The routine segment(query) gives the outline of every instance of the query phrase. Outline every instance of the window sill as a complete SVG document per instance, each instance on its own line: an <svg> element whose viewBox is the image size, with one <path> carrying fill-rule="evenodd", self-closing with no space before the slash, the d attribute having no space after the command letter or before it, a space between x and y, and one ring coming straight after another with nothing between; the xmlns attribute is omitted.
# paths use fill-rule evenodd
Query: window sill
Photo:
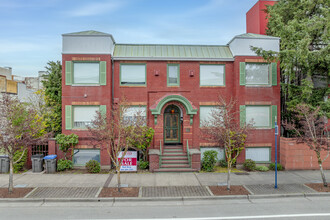
<svg viewBox="0 0 330 220"><path fill-rule="evenodd" d="M85 87L88 86L86 87L95 86L102 86L99 84L72 84L72 86L77 87Z"/></svg>
<svg viewBox="0 0 330 220"><path fill-rule="evenodd" d="M274 86L271 85L244 85L247 87L260 87L269 88Z"/></svg>
<svg viewBox="0 0 330 220"><path fill-rule="evenodd" d="M263 130L261 129L266 130L270 130L274 128L271 127L252 127L257 130Z"/></svg>
<svg viewBox="0 0 330 220"><path fill-rule="evenodd" d="M224 87L222 88L227 87L225 85L221 85L209 86L207 85L203 86L205 85L200 85L200 88L217 88L221 87L219 88Z"/></svg>
<svg viewBox="0 0 330 220"><path fill-rule="evenodd" d="M86 128L72 128L72 130L77 131L88 131L88 129Z"/></svg>
<svg viewBox="0 0 330 220"><path fill-rule="evenodd" d="M126 88L130 88L134 87L141 88L148 87L145 85L120 85L120 87Z"/></svg>

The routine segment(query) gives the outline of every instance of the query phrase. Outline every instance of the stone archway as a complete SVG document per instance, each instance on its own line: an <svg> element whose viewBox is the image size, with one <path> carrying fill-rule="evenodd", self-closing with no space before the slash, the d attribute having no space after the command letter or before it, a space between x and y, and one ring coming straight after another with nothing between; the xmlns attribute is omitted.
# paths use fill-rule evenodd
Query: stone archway
<svg viewBox="0 0 330 220"><path fill-rule="evenodd" d="M156 126L157 124L157 119L158 117L161 113L163 106L167 103L172 101L176 101L182 104L184 107L186 111L186 114L190 116L190 125L194 124L193 123L193 116L197 114L198 109L193 106L190 101L181 95L168 95L159 100L159 101L156 106L151 106L150 110L152 115L154 115L155 123Z"/></svg>

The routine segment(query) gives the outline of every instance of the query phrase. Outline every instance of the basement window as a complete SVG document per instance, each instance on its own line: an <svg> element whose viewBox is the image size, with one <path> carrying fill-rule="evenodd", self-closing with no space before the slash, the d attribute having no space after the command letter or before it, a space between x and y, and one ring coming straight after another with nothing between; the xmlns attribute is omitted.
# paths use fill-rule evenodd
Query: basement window
<svg viewBox="0 0 330 220"><path fill-rule="evenodd" d="M135 86L142 86L146 85L146 64L120 64L120 85Z"/></svg>
<svg viewBox="0 0 330 220"><path fill-rule="evenodd" d="M265 163L269 163L271 160L270 154L271 152L271 148L269 147L257 147L253 148L249 147L245 149L246 158L244 159L250 159L256 161L254 162Z"/></svg>
<svg viewBox="0 0 330 220"><path fill-rule="evenodd" d="M77 166L85 166L86 163L91 160L95 160L99 162L100 162L100 150L98 149L74 149L73 160L74 165Z"/></svg>

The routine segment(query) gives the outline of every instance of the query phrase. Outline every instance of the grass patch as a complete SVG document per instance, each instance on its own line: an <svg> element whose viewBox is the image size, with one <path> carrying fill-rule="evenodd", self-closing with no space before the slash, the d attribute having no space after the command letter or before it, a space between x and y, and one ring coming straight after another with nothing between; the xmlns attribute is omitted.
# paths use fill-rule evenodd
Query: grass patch
<svg viewBox="0 0 330 220"><path fill-rule="evenodd" d="M227 173L227 168L224 168L219 166L215 166L213 173ZM231 172L234 173L244 173L245 171L237 169L238 168L232 168ZM205 171L200 171L200 173L208 173Z"/></svg>

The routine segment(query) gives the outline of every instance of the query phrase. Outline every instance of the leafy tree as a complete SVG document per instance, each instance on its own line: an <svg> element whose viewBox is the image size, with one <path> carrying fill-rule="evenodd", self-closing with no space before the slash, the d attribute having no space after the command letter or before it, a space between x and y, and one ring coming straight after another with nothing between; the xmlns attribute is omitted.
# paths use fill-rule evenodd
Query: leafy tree
<svg viewBox="0 0 330 220"><path fill-rule="evenodd" d="M37 116L37 113L34 109L28 108L26 104L20 102L14 97L10 96L4 93L3 96L0 100L0 149L4 150L8 154L10 162L9 187L8 185L9 193L13 193L13 172L14 164L18 163L23 158L28 147L34 144L42 144L46 142L49 135L46 130L46 124L41 118ZM14 157L15 153L19 150L23 151L18 159Z"/></svg>
<svg viewBox="0 0 330 220"><path fill-rule="evenodd" d="M51 113L49 116L50 121L48 129L52 131L56 134L60 134L62 130L62 66L60 62L61 61L49 61L46 66L47 74L43 76L46 79L42 82L45 89L45 97L46 105L51 107Z"/></svg>
<svg viewBox="0 0 330 220"><path fill-rule="evenodd" d="M55 139L57 144L59 144L59 148L64 154L65 160L67 160L67 155L70 149L72 150L74 146L76 146L78 143L78 136L75 134L66 135L64 134L58 134Z"/></svg>
<svg viewBox="0 0 330 220"><path fill-rule="evenodd" d="M147 161L147 151L149 148L153 139L154 133L154 129L150 127L146 126L140 126L142 127L134 128L136 127L131 127L131 129L135 129L137 131L134 133L132 133L132 137L129 138L130 146L131 147L141 152L142 154L143 161Z"/></svg>
<svg viewBox="0 0 330 220"><path fill-rule="evenodd" d="M219 96L218 104L212 112L207 120L202 121L202 128L201 130L203 138L213 142L219 146L223 146L225 151L225 155L227 160L227 189L230 190L231 183L230 176L233 165L236 163L237 158L245 147L247 136L252 127L252 123L242 124L238 123L240 112L236 110L237 102L231 98L228 102L223 97Z"/></svg>
<svg viewBox="0 0 330 220"><path fill-rule="evenodd" d="M291 121L293 118L295 106L300 103L305 103L314 108L320 106L320 113L325 113L329 119L330 115L330 104L326 98L329 94L329 89L328 85L330 76L329 71L330 60L329 45L330 34L329 27L329 20L330 16L329 9L329 1L325 0L304 1L298 0L279 0L276 4L267 7L268 19L268 24L267 35L280 37L280 52L266 51L261 48L252 48L257 54L262 56L269 61L280 61L281 73L281 104L282 119Z"/></svg>
<svg viewBox="0 0 330 220"><path fill-rule="evenodd" d="M316 108L315 110L311 108L305 104L299 104L294 111L298 122L297 124L288 122L285 122L284 125L289 129L293 130L297 138L297 142L304 142L315 152L317 157L321 175L324 187L327 187L327 184L322 165L325 160L329 157L330 151L330 140L329 125L326 124L327 122L326 118L319 115L320 107ZM326 156L323 158L321 158L321 154L322 150L326 152Z"/></svg>
<svg viewBox="0 0 330 220"><path fill-rule="evenodd" d="M53 116L53 107L50 106L46 104L46 100L45 91L41 89L37 91L33 94L33 95L29 97L29 101L25 104L27 104L29 108L31 108L35 110L37 114L36 117L40 118L46 125L47 132L48 131L53 131L52 126L53 128L53 120L52 122Z"/></svg>
<svg viewBox="0 0 330 220"><path fill-rule="evenodd" d="M106 149L111 160L111 161L115 167L117 174L118 191L120 192L121 183L120 178L120 168L130 145L135 136L135 133L140 133L142 127L145 122L142 121L143 117L137 117L133 124L132 121L125 120L124 116L128 108L125 101L121 101L118 105L113 106L112 109L105 114L101 112L97 112L97 116L92 122L90 126L87 126L92 138L93 145L101 148L102 149Z"/></svg>

